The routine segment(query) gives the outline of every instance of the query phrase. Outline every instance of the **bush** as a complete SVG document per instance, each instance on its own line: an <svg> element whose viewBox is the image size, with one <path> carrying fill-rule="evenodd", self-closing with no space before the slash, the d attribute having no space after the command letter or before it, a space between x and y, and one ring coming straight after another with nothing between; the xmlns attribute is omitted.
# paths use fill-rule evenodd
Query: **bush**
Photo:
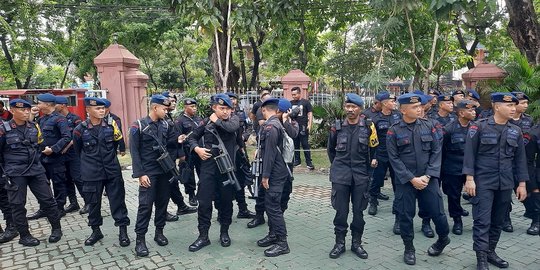
<svg viewBox="0 0 540 270"><path fill-rule="evenodd" d="M342 120L345 115L343 108L343 103L344 99L342 94L338 94L337 98L333 99L332 101L320 106L315 106L313 109L313 115L315 120L320 123L314 125L311 131L310 136L310 143L311 147L316 148L326 148L328 139L329 131L331 127L335 122L337 120Z"/></svg>

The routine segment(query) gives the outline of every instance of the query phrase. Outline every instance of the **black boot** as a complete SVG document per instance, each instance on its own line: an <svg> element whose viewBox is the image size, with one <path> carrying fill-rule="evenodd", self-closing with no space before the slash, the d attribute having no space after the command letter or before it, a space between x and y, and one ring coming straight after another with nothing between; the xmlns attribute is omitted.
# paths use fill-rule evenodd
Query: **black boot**
<svg viewBox="0 0 540 270"><path fill-rule="evenodd" d="M247 228L254 228L260 225L265 224L265 220L263 214L257 214L251 221L247 223Z"/></svg>
<svg viewBox="0 0 540 270"><path fill-rule="evenodd" d="M66 207L65 212L68 213L74 212L80 209L80 207L77 201L77 200L76 196L73 196L69 198L70 203L68 207Z"/></svg>
<svg viewBox="0 0 540 270"><path fill-rule="evenodd" d="M415 253L415 249L413 244L412 241L410 242L405 242L405 248L404 255L403 259L406 264L411 265L415 265L416 261Z"/></svg>
<svg viewBox="0 0 540 270"><path fill-rule="evenodd" d="M534 218L533 218L530 226L527 230L527 234L532 235L539 235L540 227L540 218L538 215Z"/></svg>
<svg viewBox="0 0 540 270"><path fill-rule="evenodd" d="M335 244L329 254L329 257L333 259L339 258L341 255L341 254L345 253L346 249L345 244L345 234L336 234L335 239Z"/></svg>
<svg viewBox="0 0 540 270"><path fill-rule="evenodd" d="M277 239L276 235L272 232L269 232L265 237L257 241L257 245L260 247L268 247L276 243Z"/></svg>
<svg viewBox="0 0 540 270"><path fill-rule="evenodd" d="M377 199L383 200L385 201L389 200L389 196L382 193L379 193L377 197Z"/></svg>
<svg viewBox="0 0 540 270"><path fill-rule="evenodd" d="M368 214L371 215L376 215L378 211L378 202L377 197L372 197L371 196L369 204L370 203L368 210Z"/></svg>
<svg viewBox="0 0 540 270"><path fill-rule="evenodd" d="M487 252L483 251L476 251L477 265L477 270L489 270L489 267L487 259Z"/></svg>
<svg viewBox="0 0 540 270"><path fill-rule="evenodd" d="M19 235L19 234L16 228L12 223L8 223L5 231L0 236L0 243L4 243L8 242L12 240ZM0 233L2 231L0 226Z"/></svg>
<svg viewBox="0 0 540 270"><path fill-rule="evenodd" d="M492 264L498 267L499 268L507 268L509 267L509 263L498 256L495 251L497 243L498 242L492 241L490 241L489 244L489 250L487 253L487 261Z"/></svg>
<svg viewBox="0 0 540 270"><path fill-rule="evenodd" d="M135 248L136 254L138 257L145 257L149 255L149 251L146 245L145 239L145 235L139 234L137 234L136 239L136 244Z"/></svg>
<svg viewBox="0 0 540 270"><path fill-rule="evenodd" d="M450 242L450 240L448 236L447 236L443 238L439 238L433 245L432 244L428 250L428 255L433 256L438 256L442 253L444 249Z"/></svg>
<svg viewBox="0 0 540 270"><path fill-rule="evenodd" d="M502 230L510 233L514 231L510 216L510 212L509 214L508 212L503 223Z"/></svg>
<svg viewBox="0 0 540 270"><path fill-rule="evenodd" d="M461 216L465 217L470 215L468 214L470 214L467 210L463 209L461 215Z"/></svg>
<svg viewBox="0 0 540 270"><path fill-rule="evenodd" d="M189 200L188 202L190 206L196 207L198 206L198 202L194 194L189 194Z"/></svg>
<svg viewBox="0 0 540 270"><path fill-rule="evenodd" d="M398 215L396 215L395 218L395 220L393 228L393 233L396 235L400 235L400 221Z"/></svg>
<svg viewBox="0 0 540 270"><path fill-rule="evenodd" d="M81 210L80 209L79 214L83 215L84 214L88 214L89 210L89 205L87 204L85 204Z"/></svg>
<svg viewBox="0 0 540 270"><path fill-rule="evenodd" d="M240 219L250 219L255 217L256 215L255 213L247 209L247 206L246 208L240 209L237 215L237 218Z"/></svg>
<svg viewBox="0 0 540 270"><path fill-rule="evenodd" d="M452 228L452 233L456 235L462 235L463 231L463 225L461 217L454 217L454 224Z"/></svg>
<svg viewBox="0 0 540 270"><path fill-rule="evenodd" d="M264 251L265 256L270 257L276 257L284 254L288 254L290 252L288 244L286 238L286 236L278 236L278 239L276 243L272 246Z"/></svg>
<svg viewBox="0 0 540 270"><path fill-rule="evenodd" d="M28 216L27 217L28 220L34 220L39 219L45 217L46 217L46 215L44 211L40 209L38 210L32 214Z"/></svg>
<svg viewBox="0 0 540 270"><path fill-rule="evenodd" d="M206 246L210 245L211 243L209 239L208 238L208 232L207 230L205 231L200 231L198 238L189 246L189 251L194 252L195 252Z"/></svg>
<svg viewBox="0 0 540 270"><path fill-rule="evenodd" d="M29 247L33 246L37 246L41 243L40 242L37 238L33 237L28 231L24 233L21 233L21 236L18 243L24 246L29 246Z"/></svg>
<svg viewBox="0 0 540 270"><path fill-rule="evenodd" d="M100 240L104 238L104 236L101 231L99 227L95 226L97 227L92 227L92 233L85 241L85 245L88 246L92 246Z"/></svg>
<svg viewBox="0 0 540 270"><path fill-rule="evenodd" d="M130 240L127 233L127 226L120 226L119 229L119 242L120 246L125 247L130 245Z"/></svg>
<svg viewBox="0 0 540 270"><path fill-rule="evenodd" d="M228 233L228 230L224 229L222 229L220 233L220 243L222 247L229 247L231 244L231 240Z"/></svg>
<svg viewBox="0 0 540 270"><path fill-rule="evenodd" d="M195 213L197 212L197 207L192 207L185 204L183 206L179 206L177 212L177 214L178 216L183 215Z"/></svg>
<svg viewBox="0 0 540 270"><path fill-rule="evenodd" d="M431 227L430 223L430 219L428 218L422 220L422 228L421 230L425 236L429 238L433 238L435 235Z"/></svg>
<svg viewBox="0 0 540 270"><path fill-rule="evenodd" d="M160 246L164 246L168 245L168 239L164 236L163 232L163 228L156 228L155 235L154 239L156 243Z"/></svg>
<svg viewBox="0 0 540 270"><path fill-rule="evenodd" d="M167 211L166 216L166 221L169 222L174 222L179 220L179 219L178 215L176 215L172 214Z"/></svg>
<svg viewBox="0 0 540 270"><path fill-rule="evenodd" d="M362 259L366 259L368 258L368 254L363 248L361 244L362 243L361 239L361 235L353 232L352 238L352 242L351 249L358 257Z"/></svg>
<svg viewBox="0 0 540 270"><path fill-rule="evenodd" d="M61 226L60 221L56 221L51 223L52 227L51 235L50 236L48 240L49 240L49 243L55 243L59 241L63 235L61 228Z"/></svg>

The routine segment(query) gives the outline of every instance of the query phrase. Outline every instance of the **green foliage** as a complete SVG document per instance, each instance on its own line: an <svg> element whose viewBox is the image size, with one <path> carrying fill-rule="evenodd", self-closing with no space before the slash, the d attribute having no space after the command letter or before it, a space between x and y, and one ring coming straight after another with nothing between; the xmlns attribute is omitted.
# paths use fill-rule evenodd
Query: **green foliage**
<svg viewBox="0 0 540 270"><path fill-rule="evenodd" d="M345 113L343 107L344 98L340 93L337 97L330 102L324 105L320 106L314 106L313 110L313 114L314 118L320 121L315 127L315 124L310 134L310 145L314 148L326 147L328 139L328 134L331 127L335 122L336 120L340 120L344 119Z"/></svg>

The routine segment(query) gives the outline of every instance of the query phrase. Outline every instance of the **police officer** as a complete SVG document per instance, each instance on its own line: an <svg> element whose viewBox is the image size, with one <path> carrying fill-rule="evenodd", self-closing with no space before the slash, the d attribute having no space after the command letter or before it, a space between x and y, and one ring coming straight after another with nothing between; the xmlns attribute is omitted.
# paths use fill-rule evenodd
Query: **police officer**
<svg viewBox="0 0 540 270"><path fill-rule="evenodd" d="M191 98L187 98L183 100L184 110L182 114L176 119L175 124L180 133L183 143L182 146L186 155L186 161L187 169L189 170L188 179L184 179L184 189L189 198L189 204L192 206L197 206L198 204L195 194L196 188L195 173L194 169L198 171L200 167L200 159L196 154L189 151L189 145L185 140L190 133L199 126L204 125L203 119L197 115L197 101ZM186 213L185 209L179 209L178 214Z"/></svg>
<svg viewBox="0 0 540 270"><path fill-rule="evenodd" d="M467 193L472 196L471 201L474 221L473 226L473 248L476 252L478 269L488 269L488 261L500 268L507 268L509 263L498 257L495 251L500 235L503 222L511 201L512 190L514 186L514 179L519 179L519 184L516 190L516 194L519 200L523 201L526 197L525 181L529 179L522 133L520 128L508 121L515 115L518 99L510 93L492 93L491 98L493 106L494 115L486 119L482 119L470 126L466 140L463 171L467 176L464 188Z"/></svg>
<svg viewBox="0 0 540 270"><path fill-rule="evenodd" d="M382 105L380 99L379 101L377 96L374 97L373 103L370 107L363 110L362 113L362 114L366 116L367 118L372 119L375 115L376 114L381 111L382 107Z"/></svg>
<svg viewBox="0 0 540 270"><path fill-rule="evenodd" d="M482 109L480 106L480 96L478 92L476 90L472 89L468 89L466 99L467 99L473 102L473 105L476 106L476 110L475 108L476 114L476 118L475 120L479 117L482 111Z"/></svg>
<svg viewBox="0 0 540 270"><path fill-rule="evenodd" d="M458 118L444 126L444 135L442 153L443 156L441 172L442 188L443 192L448 196L448 209L450 217L452 217L454 221L452 232L457 235L462 235L463 229L462 216L468 216L468 212L461 207L460 199L463 186L465 182L465 175L462 174L463 164L463 160L465 145L465 140L469 126L476 117L476 107L472 101L464 99L457 103L456 110Z"/></svg>
<svg viewBox="0 0 540 270"><path fill-rule="evenodd" d="M64 157L66 168L66 182L67 194L70 204L65 210L67 214L81 209L77 201L76 189L84 200L82 189L83 184L81 178L81 174L80 170L81 168L79 156L75 154L73 146L73 140L61 151ZM67 123L70 130L73 131L76 126L82 121L80 117L70 112L67 107L68 99L64 96L56 96L56 111L60 114L66 117Z"/></svg>
<svg viewBox="0 0 540 270"><path fill-rule="evenodd" d="M379 203L377 199L386 200L390 198L386 195L381 193L381 189L384 185L384 181L387 171L389 171L392 184L394 188L394 172L389 163L386 147L386 134L390 126L399 121L401 117L399 113L395 110L396 106L396 96L385 91L379 93L376 97L381 102L381 111L373 115L372 120L375 126L379 140L379 144L377 150L377 156L373 157L377 160L377 165L373 172L373 180L370 185L369 189L370 199L370 206L367 213L371 215L376 215L378 210L377 208ZM393 212L395 214L394 209Z"/></svg>
<svg viewBox="0 0 540 270"><path fill-rule="evenodd" d="M41 157L41 162L45 168L47 177L52 183L55 199L61 216L65 215L64 207L66 202L67 194L66 181L66 169L64 157L62 152L71 141L72 137L71 130L69 129L67 119L62 115L55 111L56 97L49 93L37 95L38 103L38 107L43 115L39 119L38 123L43 133L43 149ZM41 209L28 217L29 220L37 219L45 216L45 212Z"/></svg>
<svg viewBox="0 0 540 270"><path fill-rule="evenodd" d="M451 96L447 95L441 95L437 98L439 106L438 105L439 109L437 112L430 115L428 116L436 120L443 126L447 125L450 122L455 121L456 117L454 113L454 106L453 99Z"/></svg>
<svg viewBox="0 0 540 270"><path fill-rule="evenodd" d="M351 224L352 238L351 250L360 258L367 259L368 254L361 245L365 222L363 216L363 211L367 208L370 177L370 167L377 167L377 162L374 148L379 144L375 125L368 119L360 115L364 102L361 97L356 94L347 94L344 107L347 118L342 124L338 123L331 128L327 150L331 164L330 173L330 181L332 185L332 194L331 199L332 205L336 212L334 220L334 232L336 236L335 244L328 257L335 259L345 252L345 238L348 226L347 220L350 207L348 203L352 202L353 219ZM383 97L380 101L386 100L390 97Z"/></svg>
<svg viewBox="0 0 540 270"><path fill-rule="evenodd" d="M201 160L201 167L199 177L199 182L197 196L199 202L198 211L198 224L199 236L189 247L189 251L194 252L210 244L208 233L211 224L212 210L212 202L219 198L219 202L216 206L218 213L220 224L220 243L223 247L227 247L231 245L231 240L228 232L232 219L232 202L235 192L233 185L223 183L227 180L227 175L221 173L218 167L216 157L223 153L217 148L212 146L220 145L220 140L222 141L233 165L235 160L236 134L240 126L238 116L231 115L233 107L232 100L225 94L216 94L212 101L212 106L213 114L205 121L207 125L201 125L194 130L192 135L188 137L188 143L190 148L190 152L195 152Z"/></svg>
<svg viewBox="0 0 540 270"><path fill-rule="evenodd" d="M290 252L287 240L287 231L281 205L281 199L284 187L290 174L282 154L283 140L285 136L281 122L277 116L279 99L275 98L269 98L261 106L264 119L267 119L260 130L258 150L262 159L261 188L265 189L265 210L267 214L272 233L275 235L276 239L275 243L264 251L265 256L270 257L276 257Z"/></svg>
<svg viewBox="0 0 540 270"><path fill-rule="evenodd" d="M529 172L530 180L526 183L527 190L530 195L526 199L529 209L529 216L532 220L531 225L527 231L528 234L533 235L540 235L540 233L538 233L540 225L540 175L539 171L540 167L540 125L535 125L532 129L530 133L530 141L526 148L527 158L528 162L533 159L532 169L529 163Z"/></svg>
<svg viewBox="0 0 540 270"><path fill-rule="evenodd" d="M12 240L19 235L14 223L13 220L11 208L9 205L7 190L5 188L6 183L4 175L4 172L2 168L0 168L0 209L3 213L4 219L6 222L6 230L4 231L0 224L0 243L4 243L8 242Z"/></svg>
<svg viewBox="0 0 540 270"><path fill-rule="evenodd" d="M534 163L534 155L535 151L534 146L528 147L530 140L530 132L533 126L534 122L533 118L529 115L525 113L528 107L529 97L522 92L510 92L520 101L516 106L516 112L510 121L511 123L516 125L521 128L524 140L523 139L527 155L527 162L529 170L530 178L532 178ZM506 232L512 232L514 231L510 216L510 212L512 211L512 203L510 205L503 224L502 230ZM526 198L523 202L525 208L525 212L524 216L530 218L530 211L533 211L534 206L530 204ZM534 235L537 233L538 229L535 225L534 219L526 233ZM515 178L515 181L515 189L519 184Z"/></svg>
<svg viewBox="0 0 540 270"><path fill-rule="evenodd" d="M112 215L115 221L115 226L120 227L119 240L119 244L124 247L129 245L130 241L127 235L127 227L130 223L125 202L125 189L120 166L117 156L117 150L119 142L122 138L122 134L114 120L110 124L104 120L105 114L105 103L102 99L91 97L86 97L84 101L89 118L77 126L73 132L74 150L80 158L80 165L84 168L100 168L96 170L87 170L82 176L83 185L82 190L86 197L89 210L88 224L92 229L92 234L85 240L85 245L91 246L104 237L100 229L103 224L103 219L101 215L102 194L105 188L108 193L108 197Z"/></svg>
<svg viewBox="0 0 540 270"><path fill-rule="evenodd" d="M285 131L286 135L293 139L298 135L299 131L298 123L290 118L289 114L292 108L292 105L290 101L284 98L280 98L278 104L278 109L277 116L280 120L283 126L283 130ZM293 174L293 167L294 157L289 162L285 161L290 173L288 176L283 188L280 205L283 213L288 209L288 203L290 199L290 195L292 192L292 183L294 179ZM258 225L264 224L265 198L266 192L264 188L259 188L257 197L256 198L256 206L257 216L248 224L248 228L253 228L249 226L254 222L258 222ZM269 221L269 233L263 238L257 241L257 245L261 247L268 247L276 243L278 240L271 224ZM260 181L260 179L256 179L255 181ZM262 222L258 219L262 219Z"/></svg>
<svg viewBox="0 0 540 270"><path fill-rule="evenodd" d="M400 111L403 115L401 120L390 128L387 134L387 147L390 162L396 174L396 197L400 202L398 212L400 216L400 232L405 246L404 259L405 264L414 265L416 262L415 249L413 243L414 234L413 221L416 209L415 205L417 198L422 208L434 221L439 238L428 250L429 256L438 256L450 242L448 224L444 211L442 198L440 192L438 178L440 173L441 155L440 135L431 122L421 118L422 113L421 96L414 94L404 94L397 99L400 104Z"/></svg>
<svg viewBox="0 0 540 270"><path fill-rule="evenodd" d="M465 98L465 91L461 90L456 90L451 93L452 100L453 98L454 105L457 105L457 101L458 102Z"/></svg>
<svg viewBox="0 0 540 270"><path fill-rule="evenodd" d="M167 207L169 199L169 184L173 174L169 171L166 171L158 161L159 157L168 153L174 164L177 153L178 138L175 131L165 120L167 109L170 105L169 99L159 94L151 96L149 115L133 123L130 129L130 152L133 164L133 178L138 178L139 182L139 203L135 231L137 235L135 249L137 256L143 257L148 256L149 252L146 243L145 238L152 213L152 206L155 206L155 213L154 222L156 230L154 239L158 245L163 246L168 245L168 239L164 236L163 231L166 221Z"/></svg>
<svg viewBox="0 0 540 270"><path fill-rule="evenodd" d="M102 98L105 103L105 117L104 119L109 123L111 123L113 119L121 132L122 130L122 122L119 116L111 112L110 111L110 107L112 104L108 99ZM126 146L124 137L122 137L122 138L118 143L118 148L117 150L122 157L126 154Z"/></svg>
<svg viewBox="0 0 540 270"><path fill-rule="evenodd" d="M228 92L226 93L231 100L233 104L234 109L231 115L235 115L239 118L240 127L238 131L236 132L237 138L236 142L238 146L235 163L236 165L236 170L237 178L240 182L241 190L236 191L235 197L239 210L236 218L243 219L250 219L255 217L255 213L251 211L247 208L245 193L245 188L246 184L245 179L246 177L242 171L241 166L246 165L241 163L247 163L247 152L245 143L244 138L244 133L247 128L246 118L247 118L245 113L238 104L238 97L235 93Z"/></svg>
<svg viewBox="0 0 540 270"><path fill-rule="evenodd" d="M25 100L21 99L14 99L9 102L12 109L13 117L11 121L3 122L0 126L0 163L4 169L7 194L9 199L9 205L11 209L13 221L20 235L19 243L25 246L36 246L40 244L40 241L32 236L29 231L28 221L26 217L26 208L27 188L28 186L36 198L52 227L52 231L48 241L52 243L58 242L62 236L62 232L60 222L60 212L48 183L44 168L39 159L40 153L39 144L43 142L38 124L28 121L30 113L31 104Z"/></svg>

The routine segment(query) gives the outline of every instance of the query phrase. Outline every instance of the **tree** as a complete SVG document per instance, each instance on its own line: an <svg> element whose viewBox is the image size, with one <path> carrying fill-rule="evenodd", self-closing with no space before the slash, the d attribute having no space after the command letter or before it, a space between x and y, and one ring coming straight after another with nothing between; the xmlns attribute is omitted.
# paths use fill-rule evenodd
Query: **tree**
<svg viewBox="0 0 540 270"><path fill-rule="evenodd" d="M505 1L508 12L509 20L507 30L515 45L524 56L526 56L528 62L532 65L538 65L540 62L540 26L534 7L533 0L507 0Z"/></svg>

